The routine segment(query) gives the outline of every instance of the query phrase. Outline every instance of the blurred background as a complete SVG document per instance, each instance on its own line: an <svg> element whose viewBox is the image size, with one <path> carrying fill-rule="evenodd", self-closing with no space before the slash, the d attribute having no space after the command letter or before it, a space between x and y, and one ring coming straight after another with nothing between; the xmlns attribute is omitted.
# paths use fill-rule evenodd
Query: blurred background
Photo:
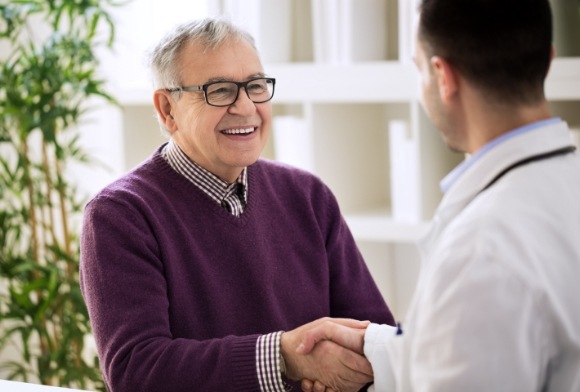
<svg viewBox="0 0 580 392"><path fill-rule="evenodd" d="M420 107L418 100L417 75L412 62L413 44L414 2L409 0L228 0L189 1L171 0L151 3L143 0L135 0L115 10L117 34L115 50L103 53L103 70L114 96L121 100L121 109L106 107L92 113L82 135L93 153L107 162L111 170L79 175L88 180L84 188L91 194L147 157L165 139L158 130L151 102L152 92L149 76L143 62L143 54L170 26L182 21L207 15L224 15L248 29L256 38L267 74L278 79L273 101L274 117L272 137L263 155L267 158L281 160L309 170L321 177L333 190L384 295L398 317L403 318L414 286L418 264L414 243L421 235L441 198L438 182L464 157L448 151ZM555 43L558 54L547 81L547 92L554 114L562 116L576 130L574 137L578 138L580 120L580 2L575 0L553 1L555 20Z"/></svg>
<svg viewBox="0 0 580 392"><path fill-rule="evenodd" d="M332 189L383 295L398 319L403 320L416 282L419 265L415 242L424 232L441 197L438 182L465 157L448 151L420 107L417 75L412 61L413 45L414 1L407 0L167 0L162 1L132 0L120 6L108 8L116 30L113 48L98 48L97 55L99 61L98 74L105 82L105 88L119 103L118 107L92 97L88 103L90 109L78 124L80 144L100 165L74 164L67 170L78 187L77 191L85 201L97 191L148 157L165 140L156 122L152 101L153 89L144 59L146 51L177 23L210 15L222 15L245 27L256 38L267 75L277 78L273 107L274 115L272 136L262 156L299 166L320 176ZM555 23L554 43L558 54L548 76L546 90L554 114L566 119L573 129L571 137L580 144L580 2L575 0L553 0ZM0 352L0 361L15 355L9 347ZM0 54L10 50L2 44ZM0 369L0 380L7 373Z"/></svg>

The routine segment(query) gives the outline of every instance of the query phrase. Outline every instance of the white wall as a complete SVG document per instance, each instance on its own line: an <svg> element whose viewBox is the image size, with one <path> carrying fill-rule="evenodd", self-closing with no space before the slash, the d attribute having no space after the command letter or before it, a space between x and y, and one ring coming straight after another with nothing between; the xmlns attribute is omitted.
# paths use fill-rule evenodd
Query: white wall
<svg viewBox="0 0 580 392"><path fill-rule="evenodd" d="M206 0L165 0L161 1L133 0L125 5L109 9L115 22L115 43L112 49L101 48L98 52L101 59L101 77L106 80L108 92L123 103L122 107L113 107L96 99L90 104L91 108L80 127L82 145L99 164L90 166L75 166L70 170L78 181L81 192L88 197L130 169L151 153L153 149L165 140L156 124L153 107L133 106L129 97L135 97L139 101L148 100L153 91L149 73L145 60L147 51L173 26L187 20L203 17L207 11ZM126 132L127 125L130 125L131 133Z"/></svg>
<svg viewBox="0 0 580 392"><path fill-rule="evenodd" d="M112 52L102 51L104 73L115 90L128 90L134 88L140 88L150 82L146 66L144 64L144 55L171 27L185 21L205 16L207 12L207 5L205 0L165 0L161 1L139 0L133 0L122 6L109 8L115 20L116 32L115 44Z"/></svg>

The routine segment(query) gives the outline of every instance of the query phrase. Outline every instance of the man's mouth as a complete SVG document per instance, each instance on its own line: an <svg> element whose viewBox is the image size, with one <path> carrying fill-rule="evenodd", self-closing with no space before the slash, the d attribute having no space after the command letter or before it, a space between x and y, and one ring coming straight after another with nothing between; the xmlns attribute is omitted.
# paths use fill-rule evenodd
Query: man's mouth
<svg viewBox="0 0 580 392"><path fill-rule="evenodd" d="M253 127L249 127L247 128L243 128L227 129L220 132L227 135L244 135L253 133L256 129Z"/></svg>

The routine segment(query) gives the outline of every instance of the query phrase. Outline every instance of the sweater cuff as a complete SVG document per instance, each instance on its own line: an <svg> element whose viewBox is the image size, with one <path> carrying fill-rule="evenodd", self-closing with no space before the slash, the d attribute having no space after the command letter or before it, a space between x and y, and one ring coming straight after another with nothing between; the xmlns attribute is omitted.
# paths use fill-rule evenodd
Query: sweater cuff
<svg viewBox="0 0 580 392"><path fill-rule="evenodd" d="M250 336L237 337L233 343L231 361L231 366L234 384L234 390L239 391L259 391L260 389L257 376L256 359L256 351L257 341L260 335L248 335Z"/></svg>

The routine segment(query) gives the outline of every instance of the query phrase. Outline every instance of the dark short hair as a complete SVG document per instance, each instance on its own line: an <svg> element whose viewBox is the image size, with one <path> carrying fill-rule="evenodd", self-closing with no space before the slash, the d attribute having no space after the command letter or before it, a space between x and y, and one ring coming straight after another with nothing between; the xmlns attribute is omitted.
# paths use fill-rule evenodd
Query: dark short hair
<svg viewBox="0 0 580 392"><path fill-rule="evenodd" d="M466 78L490 97L502 103L533 104L544 98L544 82L550 65L552 34L552 16L548 0L421 0L419 5L420 17L418 37L429 56L442 56Z"/></svg>

